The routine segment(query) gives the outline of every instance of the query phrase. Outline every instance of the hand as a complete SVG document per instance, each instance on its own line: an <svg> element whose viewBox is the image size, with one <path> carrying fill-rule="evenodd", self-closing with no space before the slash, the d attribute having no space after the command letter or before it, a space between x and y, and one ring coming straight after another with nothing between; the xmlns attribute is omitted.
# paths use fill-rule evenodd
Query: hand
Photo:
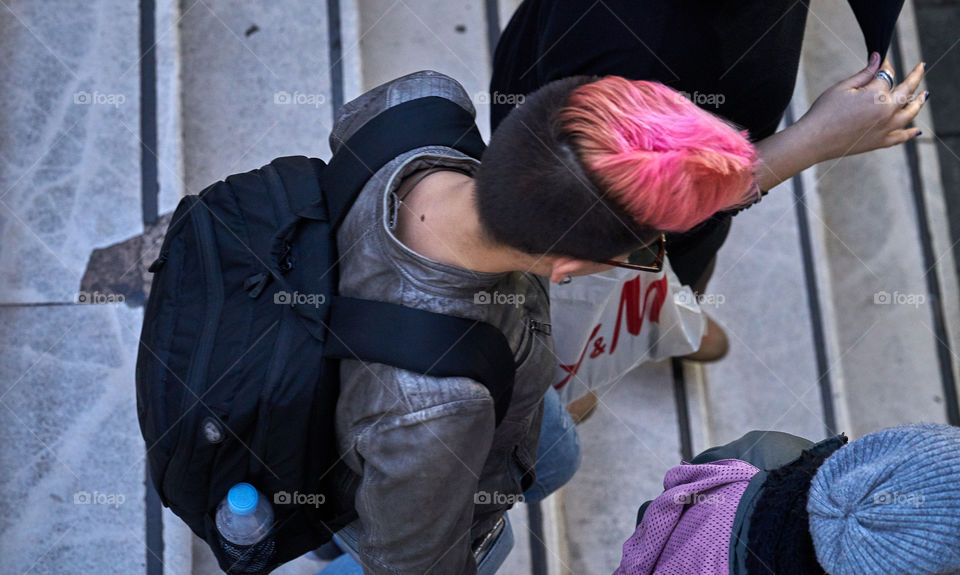
<svg viewBox="0 0 960 575"><path fill-rule="evenodd" d="M817 162L857 154L900 144L919 135L921 130L904 127L912 122L929 97L929 91L915 98L915 93L923 77L924 65L919 63L903 81L891 91L888 82L875 76L882 67L895 78L895 73L888 60L880 63L879 54L875 52L871 56L868 66L853 76L834 85L821 94L798 124L803 124L817 150Z"/></svg>

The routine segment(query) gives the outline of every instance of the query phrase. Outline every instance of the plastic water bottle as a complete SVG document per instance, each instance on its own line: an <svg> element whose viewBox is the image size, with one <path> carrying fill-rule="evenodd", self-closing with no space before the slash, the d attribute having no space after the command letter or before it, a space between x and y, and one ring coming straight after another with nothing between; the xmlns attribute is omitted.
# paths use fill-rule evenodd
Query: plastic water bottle
<svg viewBox="0 0 960 575"><path fill-rule="evenodd" d="M248 483L238 483L232 487L217 509L216 518L216 526L221 536L232 544L243 546L248 546L256 544L265 538L273 527L274 515L271 503L252 485Z"/></svg>

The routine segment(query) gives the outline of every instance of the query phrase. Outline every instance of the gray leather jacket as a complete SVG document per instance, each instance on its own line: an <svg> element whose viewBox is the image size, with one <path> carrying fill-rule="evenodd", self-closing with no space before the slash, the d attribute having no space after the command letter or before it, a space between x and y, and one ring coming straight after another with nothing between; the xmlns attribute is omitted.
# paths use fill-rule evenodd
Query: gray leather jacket
<svg viewBox="0 0 960 575"><path fill-rule="evenodd" d="M389 227L390 194L407 174L425 166L454 166L474 173L480 163L449 147L424 147L399 156L377 172L365 186L337 234L341 275L340 290L343 295L391 302L442 313L486 321L504 331L518 364L511 405L502 424L495 428L493 402L486 388L472 379L429 377L380 364L345 359L341 365L342 386L336 420L338 447L348 466L362 477L355 501L360 518L349 527L355 530L366 572L381 574L473 574L477 569L470 549L473 542L488 532L533 479L544 395L556 372L552 338L540 326L550 323L546 279L529 273L480 273L440 263L421 256L399 242ZM369 91L341 108L329 140L334 152L366 122L389 107L423 96L445 96L475 115L469 96L458 82L440 73L425 71L405 76Z"/></svg>

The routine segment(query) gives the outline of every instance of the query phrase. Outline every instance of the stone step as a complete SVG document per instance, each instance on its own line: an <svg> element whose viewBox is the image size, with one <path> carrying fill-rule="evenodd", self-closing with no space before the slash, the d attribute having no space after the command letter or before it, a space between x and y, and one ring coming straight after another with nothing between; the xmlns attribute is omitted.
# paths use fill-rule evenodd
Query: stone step
<svg viewBox="0 0 960 575"><path fill-rule="evenodd" d="M92 251L140 234L144 230L141 194L141 59L140 16L136 3L108 1L79 6L64 2L12 2L0 8L0 42L8 80L0 88L0 114L5 126L0 142L0 224L0 349L4 359L0 373L0 440L3 444L0 484L5 491L0 528L0 551L4 573L154 573L147 565L166 565L169 573L190 572L189 540L171 523L165 546L153 545L145 483L145 454L136 416L133 374L143 310L113 286L142 283L137 241L118 253L107 278L90 277L97 290L87 291L81 284ZM154 51L163 80L157 88L166 95L176 94L174 34L160 37ZM178 131L170 99L165 97L159 111L163 139ZM174 1L157 6L157 26L172 26ZM169 206L180 194L164 173L161 204Z"/></svg>

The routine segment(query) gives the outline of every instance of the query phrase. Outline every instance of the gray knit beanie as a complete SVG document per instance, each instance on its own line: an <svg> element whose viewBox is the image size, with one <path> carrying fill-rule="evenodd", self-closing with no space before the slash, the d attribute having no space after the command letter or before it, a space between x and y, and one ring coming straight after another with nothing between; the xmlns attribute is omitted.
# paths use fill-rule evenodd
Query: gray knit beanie
<svg viewBox="0 0 960 575"><path fill-rule="evenodd" d="M866 436L837 451L824 462L813 479L807 504L810 530L819 563L831 575L912 575L960 573L960 428L937 424L913 424L886 429Z"/></svg>

